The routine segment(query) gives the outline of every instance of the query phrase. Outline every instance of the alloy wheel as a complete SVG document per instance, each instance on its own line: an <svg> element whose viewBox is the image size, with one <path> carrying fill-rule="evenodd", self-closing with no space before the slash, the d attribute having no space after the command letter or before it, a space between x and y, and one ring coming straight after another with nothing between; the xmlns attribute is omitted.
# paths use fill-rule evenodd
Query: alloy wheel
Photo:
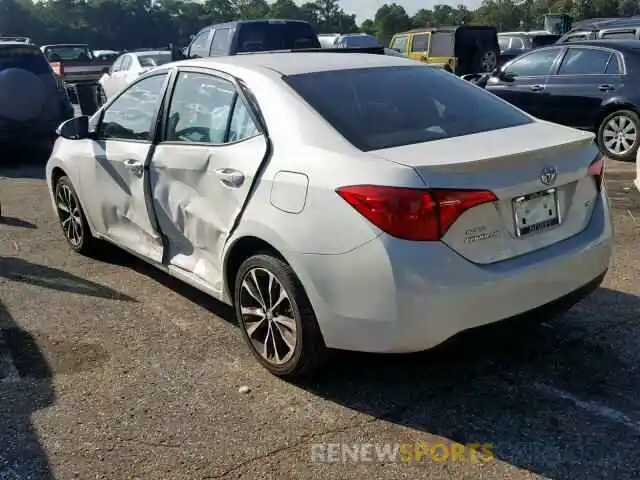
<svg viewBox="0 0 640 480"><path fill-rule="evenodd" d="M297 344L297 325L291 299L282 284L275 275L266 269L256 267L247 271L242 280L239 300L242 323L254 349L263 359L273 365L282 365L288 362L294 354Z"/></svg>
<svg viewBox="0 0 640 480"><path fill-rule="evenodd" d="M56 195L56 205L62 228L65 236L69 242L74 248L78 248L82 244L84 231L83 231L82 214L80 210L79 204L74 194L69 186L65 184L59 184Z"/></svg>
<svg viewBox="0 0 640 480"><path fill-rule="evenodd" d="M605 125L602 134L605 147L608 151L618 156L623 156L631 152L636 142L638 133L637 128L633 120L624 114L620 114L612 117Z"/></svg>

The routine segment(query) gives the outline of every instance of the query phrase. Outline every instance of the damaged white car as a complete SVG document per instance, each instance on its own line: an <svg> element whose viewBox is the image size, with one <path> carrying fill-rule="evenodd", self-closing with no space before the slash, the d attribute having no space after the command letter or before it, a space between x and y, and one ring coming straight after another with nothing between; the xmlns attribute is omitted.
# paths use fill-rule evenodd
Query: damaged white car
<svg viewBox="0 0 640 480"><path fill-rule="evenodd" d="M599 285L609 265L612 248L612 229L603 180L603 161L591 134L537 120L491 94L445 72L403 58L352 53L302 52L257 54L188 60L160 67L139 77L90 118L81 117L65 122L46 169L54 208L67 241L74 250L87 255L106 239L233 307L242 333L255 357L275 375L294 377L309 372L321 364L330 348L376 352L409 352L427 349L464 330L529 313L541 321L563 312Z"/></svg>

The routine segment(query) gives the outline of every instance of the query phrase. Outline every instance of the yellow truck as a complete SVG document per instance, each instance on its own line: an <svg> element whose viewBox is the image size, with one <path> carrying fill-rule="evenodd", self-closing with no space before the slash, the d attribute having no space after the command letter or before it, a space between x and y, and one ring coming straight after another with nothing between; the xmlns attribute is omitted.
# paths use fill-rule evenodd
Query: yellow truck
<svg viewBox="0 0 640 480"><path fill-rule="evenodd" d="M395 34L391 40L389 48L410 58L432 65L441 67L460 75L495 71L498 65L499 48L497 31L494 27L484 26L464 26L421 28Z"/></svg>

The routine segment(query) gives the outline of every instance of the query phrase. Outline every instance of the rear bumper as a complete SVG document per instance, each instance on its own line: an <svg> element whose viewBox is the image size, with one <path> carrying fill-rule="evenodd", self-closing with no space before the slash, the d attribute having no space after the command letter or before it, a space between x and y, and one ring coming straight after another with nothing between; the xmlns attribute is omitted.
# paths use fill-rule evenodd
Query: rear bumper
<svg viewBox="0 0 640 480"><path fill-rule="evenodd" d="M430 243L401 241L384 235L353 251L342 255L296 255L290 260L311 299L326 345L333 348L384 353L399 353L421 351L435 346L462 331L523 315L540 315L570 306L600 284L608 268L612 253L613 232L607 203L601 195L589 226L582 232L570 238L534 252L488 265L473 264L439 242Z"/></svg>

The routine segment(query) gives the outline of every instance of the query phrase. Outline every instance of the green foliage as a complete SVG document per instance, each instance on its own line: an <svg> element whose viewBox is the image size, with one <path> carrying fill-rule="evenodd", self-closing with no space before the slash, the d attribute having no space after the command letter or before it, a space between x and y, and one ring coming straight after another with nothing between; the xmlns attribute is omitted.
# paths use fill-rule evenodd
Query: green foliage
<svg viewBox="0 0 640 480"><path fill-rule="evenodd" d="M187 45L190 36L206 25L237 19L277 18L306 20L310 22L319 33L346 33L360 31L375 35L386 44L394 33L418 27L469 24L495 25L499 30L537 29L542 27L541 18L544 13L567 13L575 19L603 16L630 15L640 14L639 0L485 0L477 10L471 12L464 6L435 5L432 9L421 9L411 17L400 4L393 3L381 5L373 19L365 19L358 28L354 15L346 13L340 6L338 0L318 0L299 5L293 0L276 0L272 3L262 0L206 0L202 2L179 0L34 0L0 0L0 36L28 36L38 43L86 42L97 48L117 49L166 46L170 43Z"/></svg>

